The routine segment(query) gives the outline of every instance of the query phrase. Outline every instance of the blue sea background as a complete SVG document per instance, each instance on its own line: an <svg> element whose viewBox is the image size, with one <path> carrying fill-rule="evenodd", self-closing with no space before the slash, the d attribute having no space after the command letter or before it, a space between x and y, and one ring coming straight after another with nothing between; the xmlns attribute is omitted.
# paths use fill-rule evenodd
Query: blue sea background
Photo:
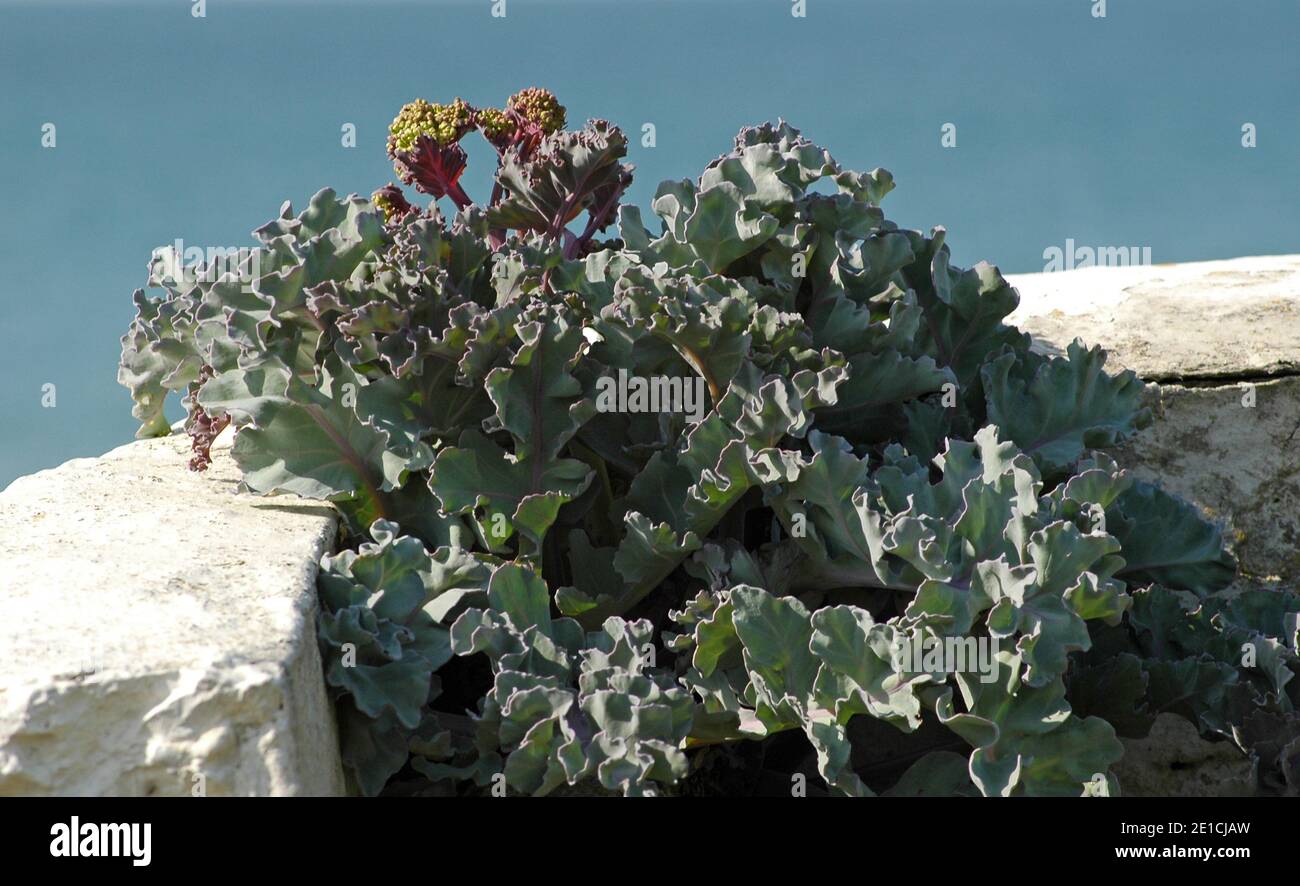
<svg viewBox="0 0 1300 886"><path fill-rule="evenodd" d="M16 476L128 442L135 429L128 394L114 381L119 347L151 250L181 237L187 245L238 246L288 198L299 208L322 186L367 194L393 177L384 153L385 127L403 103L415 97L496 105L523 85L543 85L559 94L573 122L600 115L639 135L643 122L656 124L657 146L630 148L637 172L630 198L646 210L659 180L692 177L728 146L740 126L784 116L851 168L892 170L899 188L884 204L891 219L909 228L945 225L958 264L989 260L1008 273L1043 270L1043 250L1054 245L1149 246L1157 263L1300 251L1300 4L1295 0L1108 0L1106 19L1093 18L1093 0L806 0L807 18L793 18L790 0L508 0L505 19L491 17L491 0L400 2L206 2L206 18L193 18L191 0L68 2L0 2L0 489ZM470 194L486 194L492 165L485 149L471 153ZM57 148L41 148L41 130L47 121L57 125ZM940 147L943 124L957 125L957 148ZM1259 147L1243 149L1241 127L1256 125ZM42 385L57 385L57 407L42 408ZM344 123L357 126L356 149L340 144Z"/></svg>

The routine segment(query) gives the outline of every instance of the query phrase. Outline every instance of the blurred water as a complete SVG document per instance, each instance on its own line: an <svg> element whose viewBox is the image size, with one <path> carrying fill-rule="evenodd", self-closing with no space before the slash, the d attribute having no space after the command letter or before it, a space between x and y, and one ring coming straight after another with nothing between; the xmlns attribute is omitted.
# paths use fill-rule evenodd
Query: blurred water
<svg viewBox="0 0 1300 886"><path fill-rule="evenodd" d="M1295 0L1109 0L1106 19L1092 18L1090 0L807 0L807 19L792 18L789 0L508 0L506 19L491 18L491 1L366 3L207 1L206 18L192 18L190 0L68 2L0 3L0 488L21 474L129 441L134 430L128 395L114 382L119 338L132 316L131 290L142 283L150 250L181 237L188 245L237 246L287 198L300 207L320 186L367 193L392 178L383 150L384 129L402 103L416 96L496 104L523 85L546 85L568 105L571 121L603 115L636 134L646 121L657 127L657 147L630 150L639 172L630 197L645 208L659 180L697 175L744 124L785 116L851 167L891 169L900 187L885 204L891 218L908 227L947 226L958 263L992 260L1009 273L1042 270L1044 249L1072 238L1082 245L1150 246L1155 263L1300 251L1300 61L1300 8ZM467 176L470 193L484 194L490 163L482 153ZM1258 148L1241 148L1241 125L1258 126ZM357 125L357 149L340 146L340 127ZM940 128L957 125L957 149L940 147ZM57 408L41 408L42 384L57 385ZM57 125L57 148L41 148L41 126Z"/></svg>

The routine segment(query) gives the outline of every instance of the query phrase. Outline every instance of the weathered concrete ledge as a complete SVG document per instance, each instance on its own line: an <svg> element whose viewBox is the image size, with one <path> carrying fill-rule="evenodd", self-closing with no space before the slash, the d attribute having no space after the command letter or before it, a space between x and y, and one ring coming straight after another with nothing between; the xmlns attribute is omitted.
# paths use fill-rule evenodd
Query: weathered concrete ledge
<svg viewBox="0 0 1300 886"><path fill-rule="evenodd" d="M345 792L333 711L325 692L315 632L317 558L333 543L337 522L329 509L290 497L265 498L236 494L238 473L226 449L217 447L213 467L205 474L189 473L187 437L134 442L96 459L81 459L17 480L0 494L0 683L0 795L331 795Z"/></svg>
<svg viewBox="0 0 1300 886"><path fill-rule="evenodd" d="M1151 266L1097 267L1054 273L1008 275L1008 280L1021 292L1021 305L1008 321L1030 331L1046 350L1063 349L1075 336L1108 349L1112 363L1131 369L1148 382L1223 381L1300 374L1300 255L1248 257L1229 260Z"/></svg>
<svg viewBox="0 0 1300 886"><path fill-rule="evenodd" d="M1223 522L1248 584L1300 583L1300 256L1271 256L1149 267L1096 268L1008 277L1021 294L1021 305L1009 320L1034 335L1036 349L1057 353L1076 337L1109 350L1108 370L1131 369L1150 384L1148 394L1157 419L1116 457L1138 477L1154 481L1199 505L1206 514Z"/></svg>

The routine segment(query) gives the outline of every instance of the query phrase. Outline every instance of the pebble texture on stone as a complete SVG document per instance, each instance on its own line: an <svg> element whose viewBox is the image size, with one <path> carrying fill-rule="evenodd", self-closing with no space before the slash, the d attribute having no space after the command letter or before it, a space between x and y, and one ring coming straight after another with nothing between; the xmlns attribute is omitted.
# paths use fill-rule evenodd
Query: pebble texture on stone
<svg viewBox="0 0 1300 886"><path fill-rule="evenodd" d="M315 632L317 558L333 543L337 523L329 508L290 497L267 498L237 493L238 473L226 446L214 449L215 463L204 475L188 472L188 438L176 436L128 444L97 459L81 459L19 479L0 494L0 682L0 795L331 795L345 792L333 711L326 696Z"/></svg>
<svg viewBox="0 0 1300 886"><path fill-rule="evenodd" d="M1125 755L1112 770L1119 781L1122 796L1192 798L1197 797L1248 796L1252 794L1255 780L1252 761L1228 741L1210 742L1201 737L1193 723L1173 713L1163 713L1157 716L1149 734L1144 739L1124 739Z"/></svg>

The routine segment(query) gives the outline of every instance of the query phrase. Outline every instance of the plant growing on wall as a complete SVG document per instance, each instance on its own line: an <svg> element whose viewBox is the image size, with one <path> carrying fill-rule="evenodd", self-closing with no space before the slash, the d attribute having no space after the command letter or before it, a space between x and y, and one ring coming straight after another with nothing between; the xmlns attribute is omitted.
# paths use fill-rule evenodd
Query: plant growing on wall
<svg viewBox="0 0 1300 886"><path fill-rule="evenodd" d="M648 222L621 199L632 177L624 133L602 119L568 130L564 108L545 90L523 90L498 109L412 102L394 119L387 149L400 181L433 199L419 207L395 184L366 199L325 191L259 229L255 262L213 281L160 255L124 343L120 380L131 389L144 436L168 432L163 407L169 391L188 397L198 466L225 420L237 428L232 453L250 490L332 501L348 531L346 548L322 561L320 634L349 768L363 792L454 793L507 789L532 795L587 788L633 794L757 789L764 777L786 791L800 773L835 793L1111 794L1121 735L1143 735L1158 711L1181 712L1208 734L1269 736L1269 765L1282 772L1295 715L1297 595L1258 591L1223 597L1236 572L1218 531L1187 504L1129 475L1105 452L1150 421L1133 373L1106 374L1103 351L1076 342L1060 357L1034 352L1027 335L1004 323L1018 297L993 266L952 267L943 231L899 230L879 207L895 183L885 170L849 171L787 123L749 128L697 178L661 184ZM499 155L492 194L477 203L461 185L470 134L483 135Z"/></svg>

